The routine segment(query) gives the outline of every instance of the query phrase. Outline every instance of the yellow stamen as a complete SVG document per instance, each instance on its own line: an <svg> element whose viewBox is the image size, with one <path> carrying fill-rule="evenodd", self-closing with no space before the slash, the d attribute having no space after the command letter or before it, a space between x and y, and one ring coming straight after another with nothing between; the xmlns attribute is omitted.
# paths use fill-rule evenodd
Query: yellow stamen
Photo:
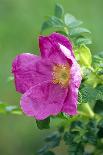
<svg viewBox="0 0 103 155"><path fill-rule="evenodd" d="M56 65L54 65L53 68L53 83L55 84L59 84L63 87L67 87L69 83L70 75L70 68L69 64L62 65L58 64Z"/></svg>

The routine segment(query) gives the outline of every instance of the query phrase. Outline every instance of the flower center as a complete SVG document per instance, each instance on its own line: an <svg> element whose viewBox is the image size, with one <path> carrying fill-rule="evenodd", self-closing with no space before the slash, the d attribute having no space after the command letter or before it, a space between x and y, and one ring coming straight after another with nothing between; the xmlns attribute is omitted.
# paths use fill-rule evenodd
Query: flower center
<svg viewBox="0 0 103 155"><path fill-rule="evenodd" d="M63 87L67 87L69 83L70 75L70 68L69 64L64 65L56 64L58 65L54 65L53 68L53 83L55 84L59 84Z"/></svg>

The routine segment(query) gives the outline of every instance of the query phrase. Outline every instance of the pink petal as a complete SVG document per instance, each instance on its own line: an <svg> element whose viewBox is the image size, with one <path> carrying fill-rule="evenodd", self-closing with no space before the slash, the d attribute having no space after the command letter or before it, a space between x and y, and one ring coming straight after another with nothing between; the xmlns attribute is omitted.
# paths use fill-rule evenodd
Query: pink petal
<svg viewBox="0 0 103 155"><path fill-rule="evenodd" d="M32 54L26 53L22 54L21 54L16 57L13 62L12 67L12 73L14 74L15 80L16 90L21 93L25 93L27 90L33 86L34 86L44 81L51 81L52 75L52 71L51 73L52 68L51 65L52 67L51 63L45 60L43 60L38 56Z"/></svg>
<svg viewBox="0 0 103 155"><path fill-rule="evenodd" d="M64 54L66 57L72 61L72 65L70 71L70 75L71 73L70 77L71 77L70 83L75 84L75 86L79 88L82 78L81 75L81 71L80 66L77 62L74 56L72 56L72 55L69 49L68 49L63 45L59 44L61 50Z"/></svg>
<svg viewBox="0 0 103 155"><path fill-rule="evenodd" d="M72 63L72 65L70 71L70 79L69 84L68 93L63 105L62 111L70 115L74 115L77 114L77 110L78 94L78 90L81 83L82 78L81 74L81 70L79 65L76 60L73 56L67 54L67 57L71 57ZM68 50L65 46L64 46L60 48L62 49L60 50L65 51L66 54Z"/></svg>
<svg viewBox="0 0 103 155"><path fill-rule="evenodd" d="M77 64L76 60L72 65L70 75L71 79L70 77L70 83L69 81L70 85L69 83L68 93L63 105L62 111L70 115L74 115L77 114L77 110L78 96L78 90L81 83L82 77L81 78L81 73L80 69L79 64Z"/></svg>
<svg viewBox="0 0 103 155"><path fill-rule="evenodd" d="M79 89L81 83L82 77L80 66L75 60L72 65L70 75L71 73L70 77L71 75L71 80L70 81L71 85L75 85L75 87L77 87Z"/></svg>
<svg viewBox="0 0 103 155"><path fill-rule="evenodd" d="M44 58L51 59L53 63L64 64L67 62L67 58L65 56L61 51L59 47L59 44L49 37L44 36L40 36L39 39L39 45L42 58Z"/></svg>
<svg viewBox="0 0 103 155"><path fill-rule="evenodd" d="M51 38L53 38L51 39L57 42L57 43L62 45L66 47L70 52L73 57L74 55L74 53L72 51L72 45L69 39L65 36L61 34L55 32L51 34L50 37Z"/></svg>
<svg viewBox="0 0 103 155"><path fill-rule="evenodd" d="M70 65L72 65L72 62L71 57L75 57L74 56L72 49L72 46L69 40L64 36L57 33L54 33L49 36L40 36L39 39L39 45L41 53L41 55L43 58L47 58L52 60L53 62L65 64L65 63L69 62ZM66 50L62 47L64 47L68 50Z"/></svg>
<svg viewBox="0 0 103 155"><path fill-rule="evenodd" d="M22 96L21 101L21 107L24 113L29 116L33 116L38 120L42 120L46 118L51 115L56 115L60 112L63 105L63 103L67 94L67 89L62 88L58 85L46 82L43 83L38 85L31 88Z"/></svg>
<svg viewBox="0 0 103 155"><path fill-rule="evenodd" d="M74 86L71 85L68 90L68 93L66 98L64 102L63 109L62 107L62 112L64 112L69 115L76 115L77 113L77 108L78 94L78 88Z"/></svg>

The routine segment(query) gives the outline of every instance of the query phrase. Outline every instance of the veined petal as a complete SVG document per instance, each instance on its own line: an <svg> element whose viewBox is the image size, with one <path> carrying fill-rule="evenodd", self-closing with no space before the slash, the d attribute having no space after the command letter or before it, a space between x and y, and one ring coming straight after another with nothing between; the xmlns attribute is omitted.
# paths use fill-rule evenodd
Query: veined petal
<svg viewBox="0 0 103 155"><path fill-rule="evenodd" d="M61 34L55 32L51 34L50 37L51 38L53 38L51 39L57 42L57 43L63 45L64 46L69 50L70 54L70 55L74 56L74 53L72 51L72 45L69 39L65 36Z"/></svg>
<svg viewBox="0 0 103 155"><path fill-rule="evenodd" d="M52 75L51 69L52 71L51 63L46 60L43 60L38 56L32 54L26 53L23 54L21 54L16 57L13 62L12 67L12 72L14 75L15 80L16 90L21 93L25 93L29 88L38 84L44 81L51 81Z"/></svg>
<svg viewBox="0 0 103 155"><path fill-rule="evenodd" d="M73 61L73 63L71 67L70 74L70 78L68 90L68 93L63 105L62 112L64 112L68 114L69 115L75 115L77 114L77 110L78 94L78 90L80 86L82 78L81 73L80 67L78 63L75 61Z"/></svg>
<svg viewBox="0 0 103 155"><path fill-rule="evenodd" d="M63 45L59 44L61 50L67 58L68 58L72 61L72 65L70 70L70 74L71 80L70 78L70 83L75 84L75 86L79 88L80 84L82 79L80 66L77 62L75 58L72 54L70 50L68 49Z"/></svg>
<svg viewBox="0 0 103 155"><path fill-rule="evenodd" d="M46 82L39 84L31 88L22 96L21 101L21 107L24 113L29 116L33 116L38 120L42 120L46 118L51 115L56 115L60 112L63 105L63 103L67 94L67 89L63 88L62 89L59 85Z"/></svg>
<svg viewBox="0 0 103 155"><path fill-rule="evenodd" d="M74 115L77 114L77 110L78 94L78 90L81 83L82 78L81 74L81 70L79 65L76 60L74 56L72 56L70 52L65 46L60 44L61 51L64 53L66 57L72 60L72 65L70 69L70 78L68 90L68 93L63 105L62 111L70 115Z"/></svg>
<svg viewBox="0 0 103 155"><path fill-rule="evenodd" d="M65 56L61 51L59 47L59 44L53 40L53 39L48 36L40 36L39 39L39 45L42 58L46 58L52 60L53 63L61 64L65 64L67 62L67 58Z"/></svg>
<svg viewBox="0 0 103 155"><path fill-rule="evenodd" d="M59 63L64 64L68 62L71 66L72 64L71 56L72 57L74 57L74 55L72 51L72 46L69 40L64 36L57 33L54 33L49 36L40 36L39 39L39 44L41 55L43 58L47 58L52 60L55 64L55 62L59 64Z"/></svg>
<svg viewBox="0 0 103 155"><path fill-rule="evenodd" d="M62 112L64 112L69 115L76 115L77 113L77 108L78 94L78 88L74 86L70 85L72 86L69 86L68 93L63 105Z"/></svg>

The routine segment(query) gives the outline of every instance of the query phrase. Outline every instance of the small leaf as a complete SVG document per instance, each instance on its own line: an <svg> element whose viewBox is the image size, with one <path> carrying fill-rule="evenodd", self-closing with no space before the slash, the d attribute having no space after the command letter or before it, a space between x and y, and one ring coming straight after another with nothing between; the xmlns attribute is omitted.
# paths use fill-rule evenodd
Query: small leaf
<svg viewBox="0 0 103 155"><path fill-rule="evenodd" d="M51 151L49 152L49 150L56 147L60 145L61 137L61 136L60 132L55 132L45 138L45 140L46 144L37 152L41 155L44 155L48 152L51 153ZM52 155L53 154L51 154L51 155Z"/></svg>
<svg viewBox="0 0 103 155"><path fill-rule="evenodd" d="M72 117L70 116L65 113L62 112L60 113L55 117L58 118L56 117L63 119L64 119L68 120ZM53 118L54 118L54 117L53 116Z"/></svg>
<svg viewBox="0 0 103 155"><path fill-rule="evenodd" d="M56 3L55 10L55 16L59 18L61 18L64 12L64 10L62 6L63 5L57 4Z"/></svg>
<svg viewBox="0 0 103 155"><path fill-rule="evenodd" d="M78 28L74 28L70 30L70 36L72 37L76 37L81 35L82 34L86 34L91 33L88 29L80 27L76 27Z"/></svg>
<svg viewBox="0 0 103 155"><path fill-rule="evenodd" d="M65 32L63 31L56 31L56 32L61 34L67 37L69 36L67 34L66 31Z"/></svg>
<svg viewBox="0 0 103 155"><path fill-rule="evenodd" d="M7 82L13 81L14 79L14 77L13 76L9 76L7 79Z"/></svg>
<svg viewBox="0 0 103 155"><path fill-rule="evenodd" d="M38 152L40 155L44 155L48 150L48 145L49 144L45 145L41 148L38 150Z"/></svg>
<svg viewBox="0 0 103 155"><path fill-rule="evenodd" d="M92 73L88 75L88 79L86 81L87 84L91 85L95 88L98 84L102 82L103 81L99 79L95 72L90 72Z"/></svg>
<svg viewBox="0 0 103 155"><path fill-rule="evenodd" d="M89 103L95 100L96 96L96 92L94 88L91 86L87 84L84 85L80 87L80 92L79 93L80 97L79 101L82 103L86 103L89 102ZM95 98L94 99L94 97L95 97Z"/></svg>
<svg viewBox="0 0 103 155"><path fill-rule="evenodd" d="M15 105L11 105L4 103L0 103L0 113L7 114L22 114L21 110Z"/></svg>
<svg viewBox="0 0 103 155"><path fill-rule="evenodd" d="M47 29L49 28L58 27L59 28L64 26L64 24L62 20L57 17L53 16L52 17L48 17L48 19L42 24L41 31L42 32Z"/></svg>
<svg viewBox="0 0 103 155"><path fill-rule="evenodd" d="M65 13L64 20L65 24L68 26L70 27L68 28L73 28L78 26L82 24L82 21L77 20L73 15L67 13L66 15Z"/></svg>
<svg viewBox="0 0 103 155"><path fill-rule="evenodd" d="M55 153L51 151L49 151L43 154L44 155L55 155Z"/></svg>
<svg viewBox="0 0 103 155"><path fill-rule="evenodd" d="M75 46L76 45L78 46L82 44L89 45L87 44L92 44L92 42L90 38L86 38L82 37L81 38L77 38L75 42Z"/></svg>
<svg viewBox="0 0 103 155"><path fill-rule="evenodd" d="M86 84L85 85L81 85L79 92L79 95L78 100L80 103L91 103L92 105L93 106L94 106L96 112L96 108L98 112L99 107L103 105L101 103L103 100L103 85L98 85L98 86L94 88L89 84L90 85ZM99 110L103 111L102 108ZM80 108L82 105L79 106ZM86 110L86 108L83 109ZM98 106L99 105L100 103L100 106ZM96 102L96 106L95 105ZM97 109L97 105L98 107ZM84 104L83 105L84 106Z"/></svg>
<svg viewBox="0 0 103 155"><path fill-rule="evenodd" d="M44 129L49 129L50 128L49 123L50 125L50 117L47 118L43 120L36 120L37 127L41 130Z"/></svg>
<svg viewBox="0 0 103 155"><path fill-rule="evenodd" d="M56 132L54 133L53 133L45 138L45 140L48 144L48 148L50 148L50 149L55 147L58 146L59 146L61 140L61 136L60 133Z"/></svg>
<svg viewBox="0 0 103 155"><path fill-rule="evenodd" d="M90 50L87 46L83 45L81 45L79 49L76 50L76 51L79 55L79 60L81 65L85 65L87 67L91 67L92 60L92 56Z"/></svg>
<svg viewBox="0 0 103 155"><path fill-rule="evenodd" d="M95 114L94 113L89 104L87 103L83 104L81 104L81 108L80 106L82 112L86 114L89 118L93 118Z"/></svg>
<svg viewBox="0 0 103 155"><path fill-rule="evenodd" d="M102 100L103 102L103 83L102 85L98 85L95 89L97 94L96 96L96 100Z"/></svg>
<svg viewBox="0 0 103 155"><path fill-rule="evenodd" d="M94 107L94 111L95 113L103 115L103 101L98 100L95 105Z"/></svg>

